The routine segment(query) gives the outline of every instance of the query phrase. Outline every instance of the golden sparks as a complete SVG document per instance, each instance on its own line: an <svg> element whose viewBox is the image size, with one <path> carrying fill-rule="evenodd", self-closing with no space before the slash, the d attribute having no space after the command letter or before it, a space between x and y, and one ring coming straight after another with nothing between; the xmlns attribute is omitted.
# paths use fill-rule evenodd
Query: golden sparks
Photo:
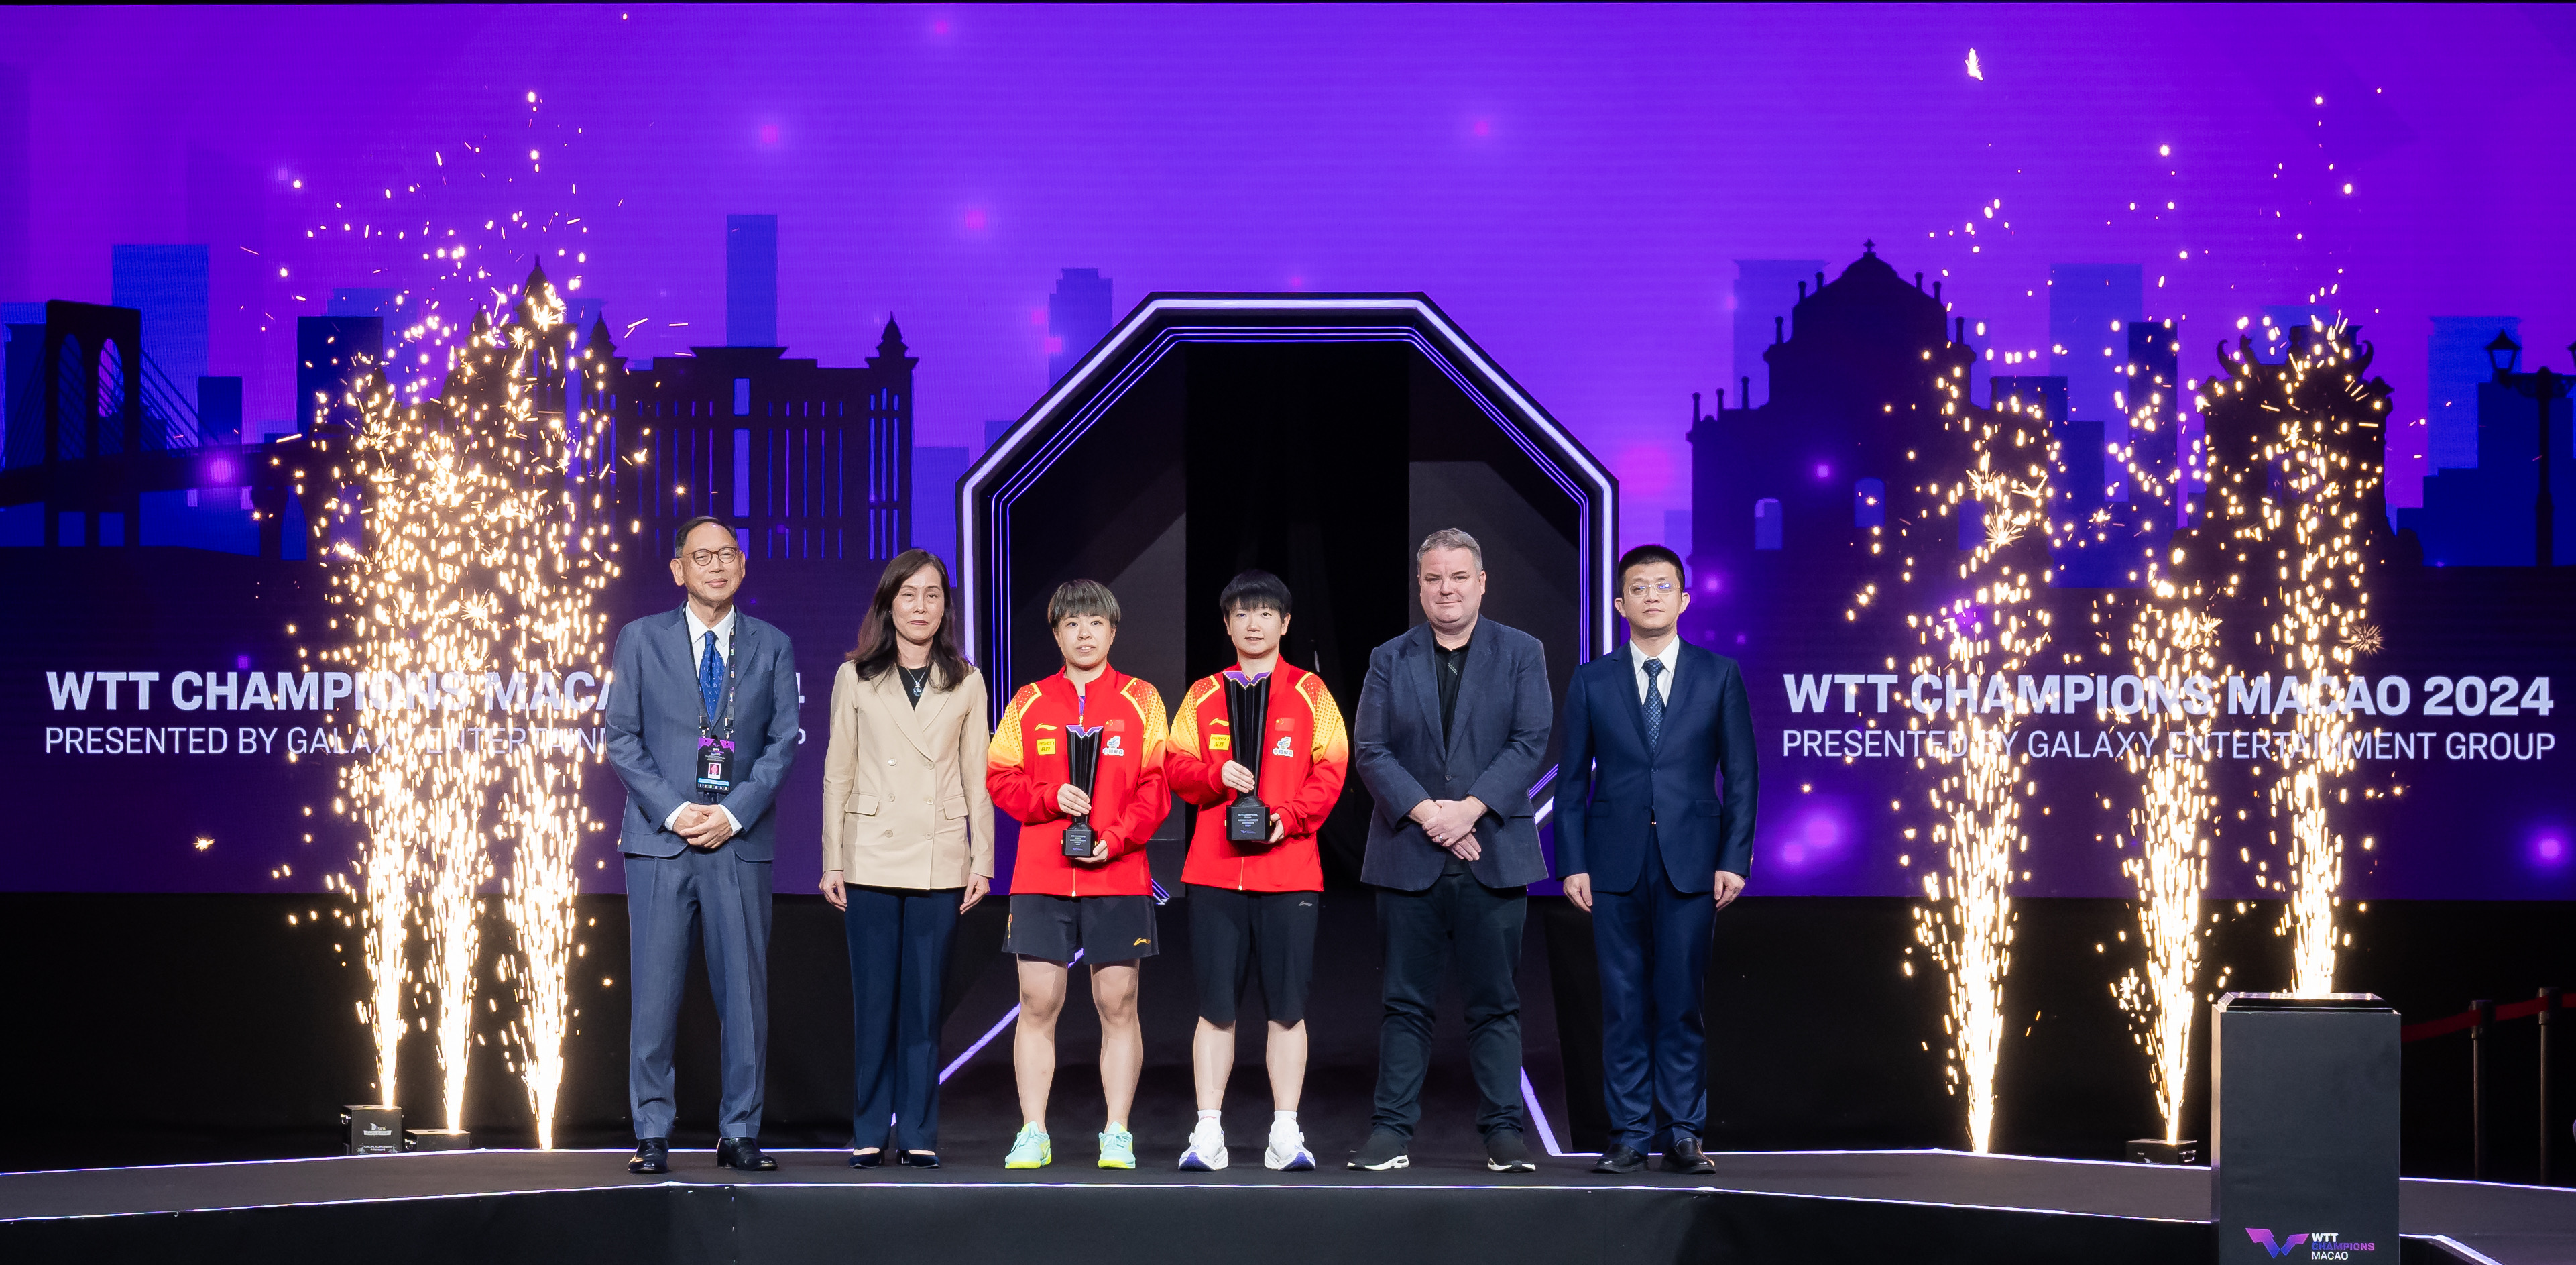
<svg viewBox="0 0 2576 1265"><path fill-rule="evenodd" d="M343 766L341 809L361 826L365 840L350 894L359 901L371 995L360 1011L375 1033L379 1093L393 1103L403 983L418 980L436 1039L447 1127L461 1129L487 886L495 877L495 845L510 845L501 904L515 937L515 969L505 960L501 977L515 981L522 1012L511 1028L543 1146L550 1146L568 1012L564 977L573 954L574 857L585 823L578 798L585 754L571 723L596 700L573 683L600 661L605 631L598 595L615 569L606 524L585 521L593 429L579 425L578 406L595 365L573 350L562 301L541 269L533 271L497 325L478 307L469 332L450 347L440 395L404 402L381 372L371 372L350 398L361 414L330 509L344 529L329 558L339 643L322 654L348 663L359 685L353 705L372 733L372 754ZM427 944L419 975L408 970L407 940L416 924Z"/></svg>
<svg viewBox="0 0 2576 1265"><path fill-rule="evenodd" d="M2371 349L2355 345L2346 326L2320 324L2295 336L2281 364L2263 364L2244 338L2200 396L2215 433L2228 430L2242 451L2227 479L2212 481L2212 525L2223 524L2223 555L2209 561L2228 572L2229 596L2262 612L2259 652L2283 673L2268 702L2272 714L2289 713L2290 741L2269 792L2276 813L2287 818L2290 848L2284 917L2279 932L2292 940L2292 992L2331 993L2340 938L2334 922L2345 842L2334 820L2358 761L2348 737L2364 678L2350 674L2359 656L2378 650L2382 634L2368 619L2368 538L2384 530L2383 463L2387 386L2367 376Z"/></svg>
<svg viewBox="0 0 2576 1265"><path fill-rule="evenodd" d="M1906 619L1923 650L1912 660L1912 672L1968 684L1965 714L1937 722L1948 734L1923 746L1940 768L1929 794L1932 841L1945 866L1922 877L1925 902L1915 909L1916 937L1946 978L1949 1089L1964 1095L1969 1143L1979 1154L1991 1150L1996 1071L2007 1029L2002 997L2016 921L2010 893L2016 855L2028 848L2021 808L2037 787L2029 775L2030 758L2014 745L2021 707L2010 703L1993 712L1980 705L1976 682L2025 670L2049 642L2050 614L2037 599L2046 579L2050 471L2055 457L2045 424L2032 425L2018 413L1979 410L1967 403L1964 364L1955 364L1938 376L1949 457L1965 458L1956 475L1936 475L1912 489L1927 510L1904 523L1907 548L1952 551L1970 543L1955 571L1963 594ZM1928 728L1934 720L1915 714L1908 724Z"/></svg>

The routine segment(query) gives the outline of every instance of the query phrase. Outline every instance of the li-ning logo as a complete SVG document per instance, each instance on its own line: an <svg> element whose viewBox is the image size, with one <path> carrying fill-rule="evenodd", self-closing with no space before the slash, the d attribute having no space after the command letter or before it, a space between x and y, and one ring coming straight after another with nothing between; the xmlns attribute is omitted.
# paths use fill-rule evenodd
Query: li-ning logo
<svg viewBox="0 0 2576 1265"><path fill-rule="evenodd" d="M2286 1243L2276 1242L2274 1234L2270 1229L2248 1228L2247 1232L2252 1241L2262 1247L2270 1258L2279 1258L2285 1256L2306 1242L2310 1236L2303 1233L2290 1235Z"/></svg>

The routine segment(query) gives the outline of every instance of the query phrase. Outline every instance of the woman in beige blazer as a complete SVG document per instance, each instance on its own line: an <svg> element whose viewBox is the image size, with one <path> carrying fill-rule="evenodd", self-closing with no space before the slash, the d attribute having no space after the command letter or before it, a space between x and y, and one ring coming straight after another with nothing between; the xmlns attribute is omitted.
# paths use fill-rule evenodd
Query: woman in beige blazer
<svg viewBox="0 0 2576 1265"><path fill-rule="evenodd" d="M824 778L821 891L844 914L852 981L856 1043L852 1167L881 1166L891 1115L898 1163L936 1168L937 1060L942 986L958 916L985 896L993 874L994 816L985 782L989 726L986 682L960 653L947 569L932 553L913 548L889 563L878 584L857 643L834 678Z"/></svg>

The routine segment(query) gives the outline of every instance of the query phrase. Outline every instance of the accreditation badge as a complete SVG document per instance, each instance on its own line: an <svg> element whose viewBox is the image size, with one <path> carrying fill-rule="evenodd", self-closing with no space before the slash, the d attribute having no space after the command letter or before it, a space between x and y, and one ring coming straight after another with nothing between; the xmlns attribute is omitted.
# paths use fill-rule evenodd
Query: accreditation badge
<svg viewBox="0 0 2576 1265"><path fill-rule="evenodd" d="M700 791L718 794L729 792L733 785L731 773L736 744L730 739L703 735L698 743L695 785Z"/></svg>

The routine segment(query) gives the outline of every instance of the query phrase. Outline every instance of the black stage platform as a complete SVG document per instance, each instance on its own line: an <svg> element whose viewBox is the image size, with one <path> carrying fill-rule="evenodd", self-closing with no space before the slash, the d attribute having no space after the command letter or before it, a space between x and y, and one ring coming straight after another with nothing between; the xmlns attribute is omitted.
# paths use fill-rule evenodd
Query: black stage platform
<svg viewBox="0 0 2576 1265"><path fill-rule="evenodd" d="M2167 1262L2211 1259L2206 1170L1924 1151L1725 1153L1715 1177L1591 1177L1584 1157L1549 1157L1535 1175L1495 1176L1467 1156L1430 1156L1407 1172L1363 1176L1338 1169L1285 1175L1239 1166L1224 1173L1102 1172L1068 1156L1046 1171L1007 1173L990 1160L929 1171L847 1169L840 1152L784 1151L776 1175L717 1171L707 1151L676 1151L670 1178L628 1178L619 1151L476 1152L0 1174L0 1259L12 1261L407 1261L672 1263L847 1261L1231 1262L1236 1260L1466 1262ZM2408 1179L2402 1250L2381 1262L2576 1263L2576 1191Z"/></svg>

